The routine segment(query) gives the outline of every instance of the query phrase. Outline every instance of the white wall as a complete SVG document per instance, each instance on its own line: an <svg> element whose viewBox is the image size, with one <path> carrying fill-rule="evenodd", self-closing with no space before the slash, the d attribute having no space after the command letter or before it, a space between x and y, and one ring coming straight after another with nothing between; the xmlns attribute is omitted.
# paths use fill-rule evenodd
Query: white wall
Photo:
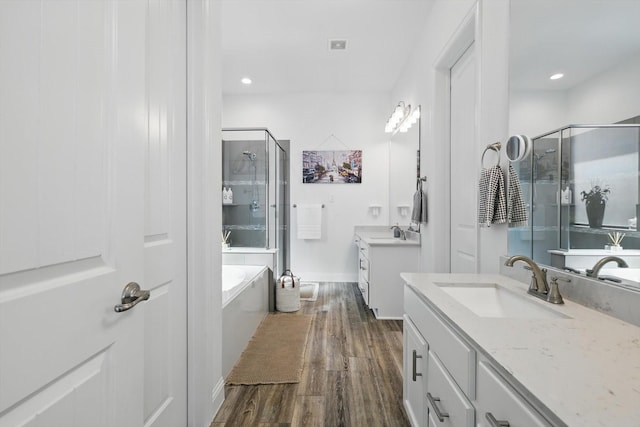
<svg viewBox="0 0 640 427"><path fill-rule="evenodd" d="M221 188L222 178L220 173L221 155L220 14L218 0L187 1L188 123L188 324L188 370L189 378L188 427L208 427L224 398L224 380L222 376L222 354L221 247L219 241L222 226L221 193L211 188Z"/></svg>
<svg viewBox="0 0 640 427"><path fill-rule="evenodd" d="M429 223L422 228L421 270L431 272L447 272L449 267L449 214L447 206L450 198L448 184L449 164L447 127L448 123L442 111L441 98L446 88L442 87L442 71L436 68L451 40L457 35L463 21L476 10L476 1L437 1L425 25L425 30L413 56L407 65L392 93L390 100L403 100L413 105L422 104L422 141L421 174L428 177L426 188L429 200ZM475 21L475 36L479 68L479 106L477 126L477 149L471 155L479 160L485 145L500 140L504 140L507 133L508 101L508 0L481 1L478 5ZM478 268L480 272L497 272L499 267L498 256L506 253L506 226L494 226L488 229L479 230L479 261Z"/></svg>
<svg viewBox="0 0 640 427"><path fill-rule="evenodd" d="M576 87L568 93L567 117L570 124L602 124L613 123L640 115L640 85L637 78L640 74L640 55L636 55L628 61L617 66Z"/></svg>
<svg viewBox="0 0 640 427"><path fill-rule="evenodd" d="M533 137L570 124L604 124L613 123L640 115L640 86L637 82L640 71L640 56L636 56L581 84L568 91L528 91L512 92L511 97L509 129L512 133L525 134Z"/></svg>
<svg viewBox="0 0 640 427"><path fill-rule="evenodd" d="M384 132L384 125L392 108L388 101L388 95L381 93L304 93L298 94L223 95L223 127L267 127L276 138L291 140L290 158L291 170L290 184L291 204L324 203L322 239L318 240L300 240L296 238L297 226L294 207L291 211L291 269L304 280L357 281L357 254L353 239L354 225L388 225L388 137ZM360 148L363 152L363 180L361 184L302 184L302 150L343 150ZM371 204L383 205L380 216L374 218L367 207Z"/></svg>
<svg viewBox="0 0 640 427"><path fill-rule="evenodd" d="M509 125L509 135L520 134L534 137L569 124L567 113L567 94L563 91L511 91L510 96Z"/></svg>

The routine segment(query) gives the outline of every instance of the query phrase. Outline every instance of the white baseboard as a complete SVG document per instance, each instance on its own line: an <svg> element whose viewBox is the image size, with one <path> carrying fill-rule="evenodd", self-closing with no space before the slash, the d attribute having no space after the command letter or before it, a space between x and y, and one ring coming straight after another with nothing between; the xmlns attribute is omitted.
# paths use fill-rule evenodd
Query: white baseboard
<svg viewBox="0 0 640 427"><path fill-rule="evenodd" d="M296 276L299 276L302 281L327 282L357 282L358 278L357 274L334 273L312 272L302 272L300 275L299 272L295 272Z"/></svg>
<svg viewBox="0 0 640 427"><path fill-rule="evenodd" d="M212 408L214 408L213 416L211 418L212 421L219 410L223 403L225 399L224 388L225 383L224 378L220 377L214 388L213 388L211 397L212 399Z"/></svg>

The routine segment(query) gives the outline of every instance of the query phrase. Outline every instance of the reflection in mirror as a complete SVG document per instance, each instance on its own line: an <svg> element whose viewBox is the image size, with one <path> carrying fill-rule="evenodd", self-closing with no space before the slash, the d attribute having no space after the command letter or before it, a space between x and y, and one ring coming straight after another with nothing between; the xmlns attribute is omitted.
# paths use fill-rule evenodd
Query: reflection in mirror
<svg viewBox="0 0 640 427"><path fill-rule="evenodd" d="M619 125L583 126L573 125L532 139L532 155L519 166L523 187L530 189L528 196L531 226L510 230L510 254L529 253L536 262L560 268L568 267L584 271L593 266L597 259L614 254L626 260L630 265L640 267L640 234L637 230L637 218L640 211L639 186L640 172L640 125ZM624 270L624 282L629 281L637 272ZM607 276L616 276L616 272L607 271Z"/></svg>
<svg viewBox="0 0 640 427"><path fill-rule="evenodd" d="M590 124L639 123L640 104L640 30L636 19L640 14L640 2L635 0L588 1L576 0L511 0L510 77L510 134L542 135L535 138L531 152L521 161L513 164L521 179L523 195L528 202L529 227L509 229L509 254L526 254L542 264L558 266L567 265L582 270L592 267L595 260L612 253L604 248L610 241L608 234L624 233L622 256L633 267L625 272L624 282L635 276L628 271L640 267L640 253L636 228L638 196L638 130L602 128L587 129L567 126L572 123ZM587 213L586 200L597 184L607 198L601 225L597 215ZM548 79L554 73L564 73L564 78L556 80ZM615 265L607 265L607 275L615 274ZM570 249L575 255L567 256Z"/></svg>
<svg viewBox="0 0 640 427"><path fill-rule="evenodd" d="M419 171L419 163L418 154L420 146L421 118L418 118L416 123L405 132L398 132L393 134L389 142L389 221L391 225L399 224L406 227L410 224L413 201L413 196L416 190L416 184Z"/></svg>

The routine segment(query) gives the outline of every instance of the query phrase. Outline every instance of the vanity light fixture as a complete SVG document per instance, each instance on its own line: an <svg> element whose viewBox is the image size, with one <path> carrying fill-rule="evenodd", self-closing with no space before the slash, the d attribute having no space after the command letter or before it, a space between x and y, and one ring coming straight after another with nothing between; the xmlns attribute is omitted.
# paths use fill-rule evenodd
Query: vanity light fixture
<svg viewBox="0 0 640 427"><path fill-rule="evenodd" d="M245 77L241 79L241 81L244 85L248 85L252 84L252 80L249 77Z"/></svg>
<svg viewBox="0 0 640 427"><path fill-rule="evenodd" d="M561 79L565 75L562 73L557 73L550 76L550 79L553 80Z"/></svg>
<svg viewBox="0 0 640 427"><path fill-rule="evenodd" d="M403 101L400 101L392 113L385 126L385 132L388 133L407 132L412 125L416 123L420 116L420 106L412 109L410 104L406 105Z"/></svg>

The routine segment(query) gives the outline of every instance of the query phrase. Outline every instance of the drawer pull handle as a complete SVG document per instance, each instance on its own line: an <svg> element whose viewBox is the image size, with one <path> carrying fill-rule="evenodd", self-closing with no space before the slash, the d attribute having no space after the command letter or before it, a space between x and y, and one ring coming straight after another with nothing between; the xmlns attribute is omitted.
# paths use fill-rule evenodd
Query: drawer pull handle
<svg viewBox="0 0 640 427"><path fill-rule="evenodd" d="M510 427L510 425L508 421L501 420L497 420L493 415L491 412L487 412L485 415L486 418L489 423L490 427Z"/></svg>
<svg viewBox="0 0 640 427"><path fill-rule="evenodd" d="M414 382L416 382L418 376L422 376L422 373L417 373L417 359L422 359L422 355L418 355L416 350L413 350L413 359L412 357L413 363L413 368L412 377Z"/></svg>
<svg viewBox="0 0 640 427"><path fill-rule="evenodd" d="M428 391L427 396L427 397L431 405L432 406L437 417L440 422L444 422L444 418L448 418L449 414L445 412L441 412L441 411L438 407L436 402L440 402L440 398L434 397Z"/></svg>

